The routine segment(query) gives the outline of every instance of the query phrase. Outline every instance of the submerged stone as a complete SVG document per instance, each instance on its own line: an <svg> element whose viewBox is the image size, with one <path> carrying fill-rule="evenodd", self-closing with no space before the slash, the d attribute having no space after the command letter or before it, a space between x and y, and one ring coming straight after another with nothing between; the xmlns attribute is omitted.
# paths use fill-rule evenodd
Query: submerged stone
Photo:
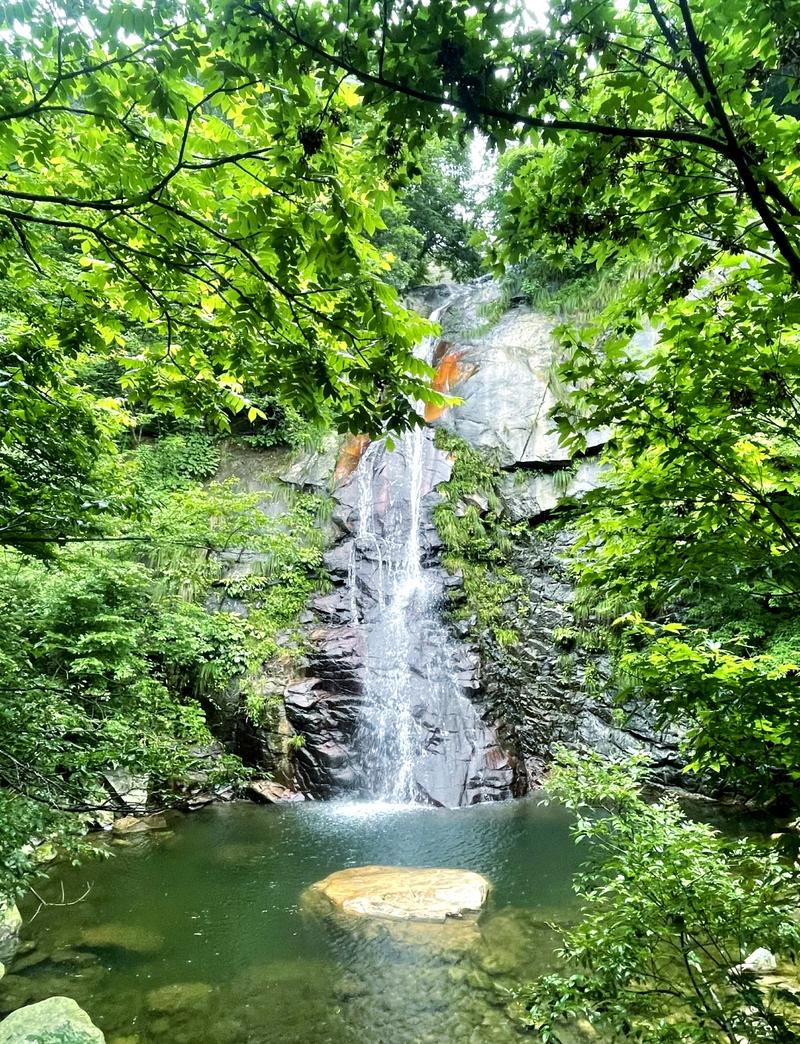
<svg viewBox="0 0 800 1044"><path fill-rule="evenodd" d="M80 935L80 945L94 949L116 948L144 954L157 951L163 945L163 938L156 933L137 925L121 923L108 923L85 928Z"/></svg>
<svg viewBox="0 0 800 1044"><path fill-rule="evenodd" d="M168 823L165 817L161 815L155 814L147 816L141 816L127 815L115 820L112 828L115 833L137 833L168 829Z"/></svg>
<svg viewBox="0 0 800 1044"><path fill-rule="evenodd" d="M73 999L61 996L56 996L15 1010L0 1023L0 1044L105 1044L105 1036Z"/></svg>
<svg viewBox="0 0 800 1044"><path fill-rule="evenodd" d="M154 1012L170 1014L186 1010L194 1011L205 1008L210 1004L213 993L213 989L211 985L201 982L184 982L171 984L157 988L148 992L146 999L148 1008Z"/></svg>
<svg viewBox="0 0 800 1044"><path fill-rule="evenodd" d="M479 912L488 897L490 882L475 872L456 869L367 866L340 870L312 886L312 891L322 895L334 906L349 914L382 919L406 921L439 922Z"/></svg>

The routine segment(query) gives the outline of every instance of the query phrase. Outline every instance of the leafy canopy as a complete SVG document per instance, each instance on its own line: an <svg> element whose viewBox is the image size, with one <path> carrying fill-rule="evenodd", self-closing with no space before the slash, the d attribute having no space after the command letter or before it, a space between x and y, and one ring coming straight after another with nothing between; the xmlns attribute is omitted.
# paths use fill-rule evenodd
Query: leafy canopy
<svg viewBox="0 0 800 1044"><path fill-rule="evenodd" d="M375 151L353 87L299 63L286 63L278 72L257 58L220 10L196 3L74 3L58 11L26 1L4 5L0 21L0 163L5 173L0 191L0 268L15 321L3 348L11 383L27 381L33 351L68 369L80 352L109 353L122 365L127 394L142 396L157 410L210 415L225 424L225 411L241 409L254 391L280 391L311 416L330 402L342 427L367 430L399 426L411 416L406 393L427 396L412 349L425 324L404 312L382 279L387 266L370 242L381 207L391 201L390 181L403 177L404 157Z"/></svg>
<svg viewBox="0 0 800 1044"><path fill-rule="evenodd" d="M471 241L476 233L476 200L469 184L472 173L469 153L465 145L454 140L440 140L432 136L425 144L419 156L420 173L398 195L396 202L382 211L384 227L374 234L374 244L393 258L388 276L390 282L402 290L445 276L460 281L480 275L481 255Z"/></svg>

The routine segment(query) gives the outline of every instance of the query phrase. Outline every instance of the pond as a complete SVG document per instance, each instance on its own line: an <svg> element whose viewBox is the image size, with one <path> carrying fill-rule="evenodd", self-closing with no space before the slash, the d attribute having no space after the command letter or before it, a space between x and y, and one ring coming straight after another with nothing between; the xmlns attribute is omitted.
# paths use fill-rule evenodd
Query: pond
<svg viewBox="0 0 800 1044"><path fill-rule="evenodd" d="M91 885L87 898L70 906L44 906L25 927L21 952L9 968L0 995L2 1012L58 993L73 997L105 1032L109 1044L407 1044L484 1044L520 1041L522 1029L509 1012L513 988L552 967L557 935L549 924L566 922L576 914L570 879L580 857L569 837L569 817L561 808L530 799L454 809L326 802L272 808L243 803L213 806L187 817L174 817L171 831L130 836L108 844L114 857L55 874L39 892L48 901L76 900ZM455 867L479 871L493 883L490 901L478 922L417 925L326 917L303 901L308 886L339 868L370 864ZM29 919L40 905L34 896L22 906Z"/></svg>

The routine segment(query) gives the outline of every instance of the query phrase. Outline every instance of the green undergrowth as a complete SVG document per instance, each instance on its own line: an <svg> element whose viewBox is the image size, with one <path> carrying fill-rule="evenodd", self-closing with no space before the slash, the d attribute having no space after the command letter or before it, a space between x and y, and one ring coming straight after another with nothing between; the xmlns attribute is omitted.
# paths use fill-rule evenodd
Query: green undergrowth
<svg viewBox="0 0 800 1044"><path fill-rule="evenodd" d="M275 694L264 691L263 676L271 664L289 667L302 651L298 616L312 592L326 587L326 575L322 565L325 523L329 520L332 504L329 497L281 487L279 511L270 510L270 492L243 493L234 477L223 482L179 483L176 488L158 493L153 520L160 539L144 555L166 585L177 591L206 640L195 651L200 658L188 661L181 680L196 698L218 705L235 688L252 720L261 725L275 706ZM189 645L197 636L197 630L188 629Z"/></svg>
<svg viewBox="0 0 800 1044"><path fill-rule="evenodd" d="M630 559L607 556L601 573L597 568L601 544L586 544L585 534L596 540L601 528L584 515L577 520L585 538L572 563L576 592L573 608L574 625L558 634L559 644L569 652L608 653L612 670L610 683L621 704L633 703L650 706L657 725L681 725L688 771L706 776L787 814L798 807L797 783L800 778L800 733L798 727L797 677L800 672L800 626L796 610L796 593L749 576L746 562L735 562L729 576L712 586L702 574L681 587L675 577L659 575L659 569L622 571ZM641 554L644 543L629 541L629 555ZM658 564L666 559L660 547Z"/></svg>
<svg viewBox="0 0 800 1044"><path fill-rule="evenodd" d="M141 444L136 446L141 472L148 486L171 488L191 482L208 480L214 475L220 464L220 444L224 439L236 446L267 450L280 448L289 449L319 448L329 428L327 421L309 421L294 408L268 395L254 401L252 418L246 415L230 418L230 430L211 432L191 422L158 415L144 415L137 417L137 430Z"/></svg>
<svg viewBox="0 0 800 1044"><path fill-rule="evenodd" d="M0 895L11 895L41 871L27 846L32 839L52 838L66 851L80 856L87 814L109 802L102 775L119 770L147 777L151 803L158 807L178 801L202 770L206 788L237 781L244 773L238 759L225 755L210 770L201 752L213 741L207 720L216 720L238 699L255 718L265 714L264 665L296 656L301 645L296 618L313 590L323 586L324 523L331 511L328 497L282 490L280 511L264 502L267 494L242 492L235 480L206 481L215 461L213 444L202 435L172 435L120 455L120 481L135 495L136 513L110 516L98 537L63 541L45 559L7 548L0 555L0 736Z"/></svg>
<svg viewBox="0 0 800 1044"><path fill-rule="evenodd" d="M141 445L136 452L140 478L148 489L174 489L190 483L210 479L219 467L220 457L217 439L198 430L185 433L170 433L152 442Z"/></svg>
<svg viewBox="0 0 800 1044"><path fill-rule="evenodd" d="M330 419L324 411L322 420L312 421L303 416L297 409L273 396L262 396L253 403L259 413L245 424L240 422L233 426L232 436L235 444L262 449L286 447L295 449L318 448L329 428Z"/></svg>
<svg viewBox="0 0 800 1044"><path fill-rule="evenodd" d="M498 644L507 645L516 642L517 634L511 623L509 611L512 603L517 612L524 612L524 582L508 563L513 547L513 537L522 527L508 525L502 518L499 490L500 467L490 454L475 449L458 436L439 428L435 437L436 446L453 456L451 480L437 488L443 499L434 510L434 521L445 546L444 563L449 572L463 575L463 597L454 607L453 614L456 619L475 619L480 627L489 629Z"/></svg>
<svg viewBox="0 0 800 1044"><path fill-rule="evenodd" d="M787 1044L798 1039L800 1024L794 983L800 934L796 917L798 894L796 873L779 851L756 840L727 838L710 824L691 820L674 796L642 795L649 766L644 756L613 765L595 753L560 752L546 784L549 796L563 803L575 817L572 833L588 855L573 883L582 911L574 923L559 929L561 967L519 992L528 1013L526 1022L537 1039L550 1043L572 1038L570 1028L582 1019L584 1039L636 1041L642 1044L712 1044L745 1041ZM770 978L742 972L742 961L759 947L776 956L780 971Z"/></svg>

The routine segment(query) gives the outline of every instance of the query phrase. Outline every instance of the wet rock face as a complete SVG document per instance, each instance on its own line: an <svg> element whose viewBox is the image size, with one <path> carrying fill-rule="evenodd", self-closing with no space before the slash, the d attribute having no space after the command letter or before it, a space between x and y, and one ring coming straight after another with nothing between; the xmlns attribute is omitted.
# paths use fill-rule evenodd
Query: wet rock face
<svg viewBox="0 0 800 1044"><path fill-rule="evenodd" d="M501 493L505 515L513 522L545 520L558 508L565 498L579 499L587 493L599 487L602 482L604 467L601 461L595 458L580 460L574 470L549 472L512 469L502 476Z"/></svg>
<svg viewBox="0 0 800 1044"><path fill-rule="evenodd" d="M329 626L315 628L310 632L311 650L308 660L309 676L293 682L285 691L284 700L287 717L294 730L304 737L304 743L295 754L295 777L303 791L317 798L330 798L358 789L353 762L353 740L358 726L364 665L364 652L362 638L349 623L340 623L330 596L324 596L312 602L312 608L325 599L324 617L331 621Z"/></svg>
<svg viewBox="0 0 800 1044"><path fill-rule="evenodd" d="M286 718L305 741L295 754L296 780L312 796L325 798L353 794L397 800L419 800L449 807L510 797L515 772L491 724L473 700L480 690L480 663L474 649L454 639L443 622L444 594L452 579L439 563L440 540L431 518L438 485L450 477L451 464L447 456L434 448L430 430L406 436L392 453L381 444L372 445L335 489L335 517L344 537L325 557L334 586L333 592L315 597L310 606L317 625L310 629L306 677L292 682L285 691Z"/></svg>
<svg viewBox="0 0 800 1044"><path fill-rule="evenodd" d="M556 321L520 305L510 310L489 329L468 309L454 309L443 318L443 334L452 340L452 346L442 365L457 354L459 379L448 383L448 392L462 398L462 404L444 413L439 422L474 446L494 450L502 466L537 465L548 468L568 466L570 457L553 430L549 415L556 401L549 379L553 356L552 330ZM588 448L599 448L607 439L608 432L595 432L588 436ZM478 324L476 329L469 329L470 321Z"/></svg>
<svg viewBox="0 0 800 1044"><path fill-rule="evenodd" d="M487 633L466 632L480 647L482 698L496 722L502 722L524 764L524 784L534 787L542 782L555 749L560 745L589 747L614 758L642 750L651 757L655 774L667 783L681 780L682 764L677 733L657 729L649 707L628 707L622 724L609 691L609 663L604 656L567 648L562 635L575 625L572 609L574 591L563 561L572 543L563 501L574 503L603 483L603 465L598 456L610 432L591 432L587 439L588 456L574 462L559 442L549 415L556 401L550 378L557 351L552 334L553 320L524 306L511 307L495 324L488 324L480 312L498 295L491 283L481 283L442 317L442 331L448 347L442 361L458 357L458 379L448 383L448 390L463 399L463 404L443 412L437 422L475 447L491 450L505 472L500 491L504 514L512 523L528 522L529 532L519 540L509 564L523 577L531 610L524 615L513 613L507 625L519 634L518 642L502 647ZM647 329L633 338L644 354L651 349L657 334ZM538 527L561 509L565 527L558 532Z"/></svg>
<svg viewBox="0 0 800 1044"><path fill-rule="evenodd" d="M222 746L192 751L197 763L189 786L182 797L183 806L190 809L202 806L220 795L210 782L216 759L224 748L238 755L246 765L281 779L289 775L285 743L290 733L280 696L294 673L291 651L291 635L276 634L276 642L288 649L247 674L245 686L235 680L224 692L205 702L206 719L213 734ZM296 491L324 492L328 489L337 457L340 438L332 433L315 449L290 449L286 447L255 449L230 442L222 445L220 467L215 477L217 481L234 480L238 491L256 495L259 509L269 515L277 516L292 509ZM252 548L232 546L219 554L224 579L246 579L254 574L262 575L269 556ZM247 601L233 596L221 586L212 590L206 602L206 608L247 616L249 612ZM265 709L256 722L250 712L246 693L259 698ZM339 535L333 523L322 523L325 539L332 543Z"/></svg>
<svg viewBox="0 0 800 1044"><path fill-rule="evenodd" d="M514 615L508 623L518 632L519 640L511 646L498 646L488 633L482 636L481 647L486 699L496 717L507 723L522 757L527 785L534 788L544 781L548 766L558 746L590 748L616 760L638 751L651 758L654 778L665 783L685 785L679 733L655 726L655 715L646 707L628 707L622 721L608 687L610 666L607 655L575 648L564 637L576 623L573 613L574 589L568 577L564 559L570 549L572 537L568 528L555 531L532 532L525 544L517 547L513 566L525 579L531 609L524 615Z"/></svg>

